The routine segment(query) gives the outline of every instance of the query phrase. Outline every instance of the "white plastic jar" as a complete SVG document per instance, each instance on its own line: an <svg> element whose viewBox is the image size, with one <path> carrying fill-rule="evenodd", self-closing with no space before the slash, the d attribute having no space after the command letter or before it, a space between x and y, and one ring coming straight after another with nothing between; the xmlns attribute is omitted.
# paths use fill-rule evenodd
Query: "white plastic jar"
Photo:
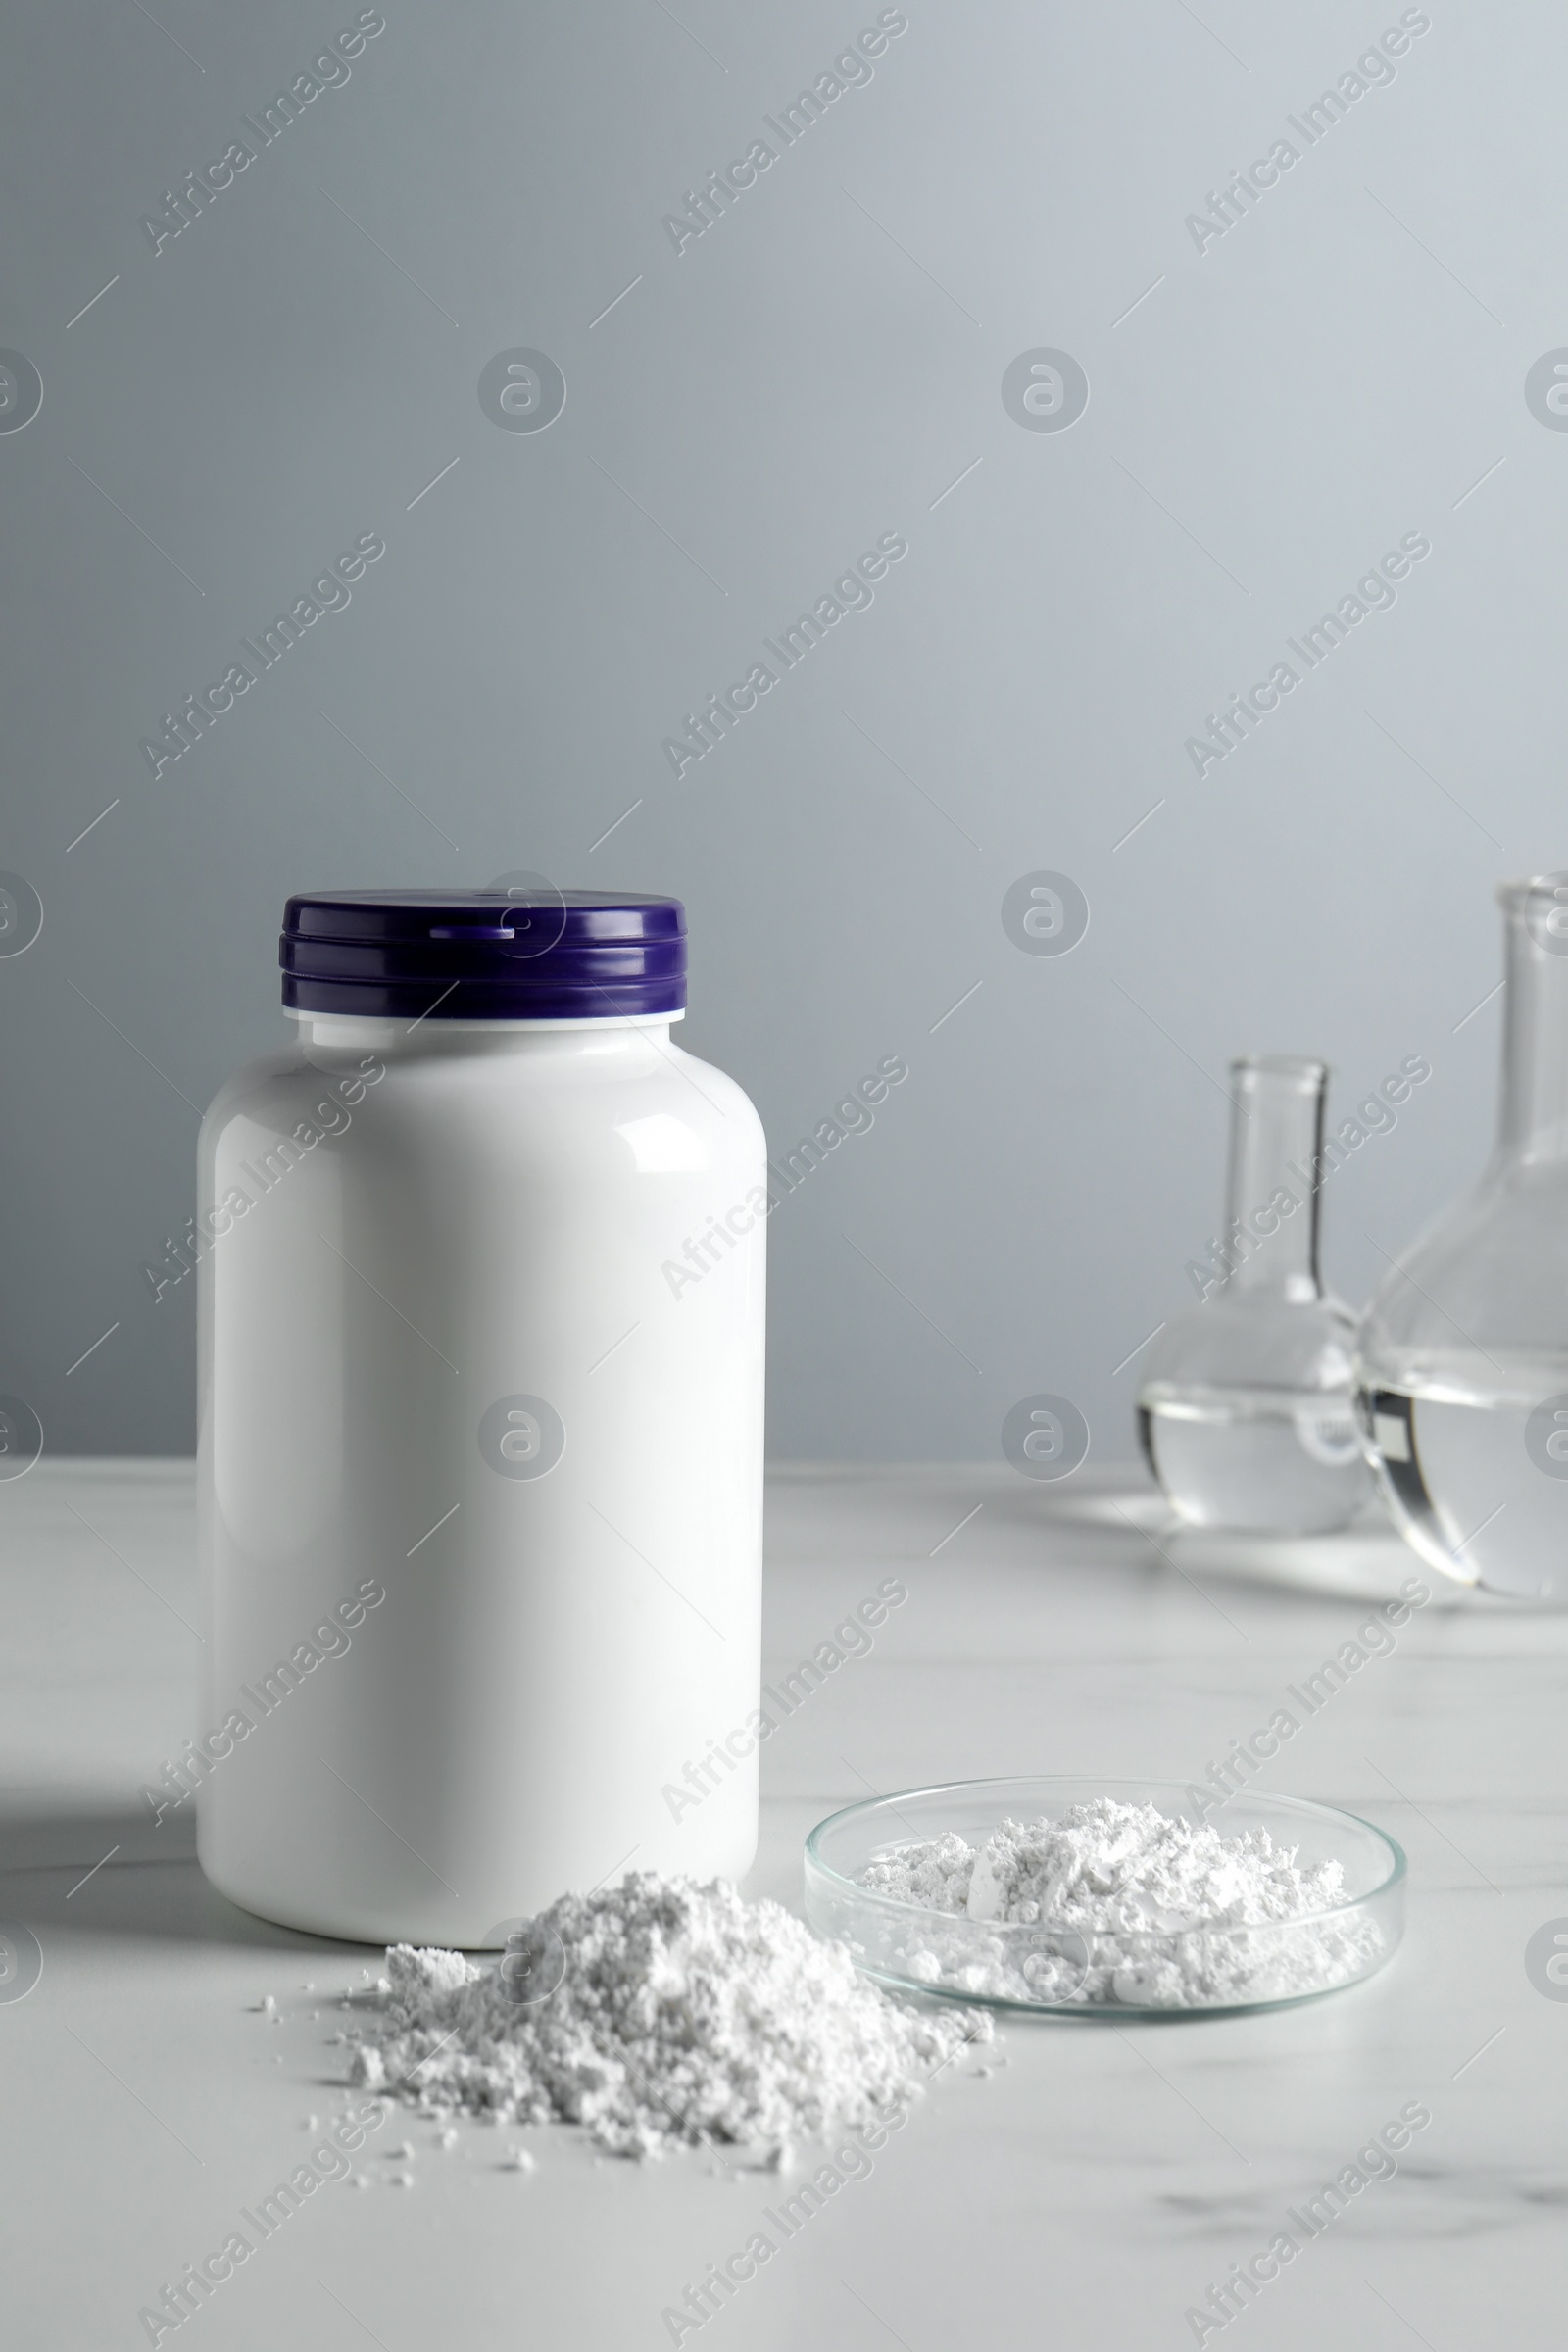
<svg viewBox="0 0 1568 2352"><path fill-rule="evenodd" d="M685 918L674 900L545 891L322 893L290 901L280 954L298 1044L241 1069L214 1101L201 1136L200 1485L204 1620L198 1850L211 1881L247 1910L321 1935L475 1947L504 1940L506 1924L632 1867L740 1878L756 1851L760 1669L765 1149L758 1114L733 1081L683 1053L669 1034L685 1004Z"/></svg>

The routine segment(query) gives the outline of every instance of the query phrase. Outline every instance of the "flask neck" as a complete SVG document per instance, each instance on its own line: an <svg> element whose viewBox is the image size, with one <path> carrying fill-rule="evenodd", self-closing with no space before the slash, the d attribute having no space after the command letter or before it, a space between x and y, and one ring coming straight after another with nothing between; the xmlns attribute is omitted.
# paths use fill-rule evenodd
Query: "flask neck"
<svg viewBox="0 0 1568 2352"><path fill-rule="evenodd" d="M1245 1060L1232 1065L1232 1114L1225 1247L1231 1268L1227 1290L1294 1304L1322 1297L1318 1258L1319 1189L1322 1173L1322 1135L1327 1070L1322 1062L1280 1058Z"/></svg>
<svg viewBox="0 0 1568 2352"><path fill-rule="evenodd" d="M1537 894L1520 894L1506 905L1503 1059L1497 1152L1501 1161L1533 1166L1568 1162L1568 891L1556 904L1543 906Z"/></svg>

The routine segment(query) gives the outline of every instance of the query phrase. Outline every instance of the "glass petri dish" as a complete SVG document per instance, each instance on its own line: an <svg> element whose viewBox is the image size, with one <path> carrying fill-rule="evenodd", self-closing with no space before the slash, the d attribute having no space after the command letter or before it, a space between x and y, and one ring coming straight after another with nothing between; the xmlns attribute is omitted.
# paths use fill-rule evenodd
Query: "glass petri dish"
<svg viewBox="0 0 1568 2352"><path fill-rule="evenodd" d="M1106 1795L1124 1803L1152 1803L1170 1819L1200 1820L1183 1784L1047 1776L977 1780L906 1791L852 1805L816 1825L805 1846L805 1913L817 1934L846 1943L858 1968L881 1984L902 1991L1002 2010L1090 2018L1202 2015L1294 2005L1362 1981L1387 1964L1402 1936L1406 1861L1399 1846L1375 1826L1348 1812L1299 1798L1242 1792L1205 1816L1226 1838L1263 1829L1303 1867L1338 1860L1347 1891L1340 1903L1283 1922L1252 1926L1205 1925L1133 1932L982 1920L905 1903L860 1884L867 1864L952 1833L978 1847L1003 1821L1056 1820L1069 1806Z"/></svg>

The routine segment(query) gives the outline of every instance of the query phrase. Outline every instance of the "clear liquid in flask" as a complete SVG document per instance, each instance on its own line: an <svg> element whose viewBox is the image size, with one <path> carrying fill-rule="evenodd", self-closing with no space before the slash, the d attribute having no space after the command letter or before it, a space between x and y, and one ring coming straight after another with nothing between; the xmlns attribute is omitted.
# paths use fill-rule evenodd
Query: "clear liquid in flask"
<svg viewBox="0 0 1568 2352"><path fill-rule="evenodd" d="M1527 1396L1464 1394L1451 1385L1363 1388L1357 1400L1362 1422L1375 1446L1381 1483L1400 1530L1422 1557L1445 1574L1507 1595L1549 1601L1568 1601L1568 1401L1557 1415Z"/></svg>
<svg viewBox="0 0 1568 2352"><path fill-rule="evenodd" d="M1150 1386L1140 1406L1140 1433L1150 1468L1182 1517L1194 1525L1283 1534L1318 1534L1343 1526L1372 1492L1348 1393L1213 1388L1161 1395L1158 1385Z"/></svg>

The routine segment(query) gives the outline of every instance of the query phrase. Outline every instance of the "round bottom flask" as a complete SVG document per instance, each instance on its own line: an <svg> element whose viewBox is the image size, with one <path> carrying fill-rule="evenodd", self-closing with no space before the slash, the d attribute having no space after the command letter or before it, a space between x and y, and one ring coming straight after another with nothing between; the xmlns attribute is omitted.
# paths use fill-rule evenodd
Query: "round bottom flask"
<svg viewBox="0 0 1568 2352"><path fill-rule="evenodd" d="M1233 1110L1227 1222L1207 1264L1191 1261L1188 1271L1203 1302L1166 1325L1148 1360L1137 1405L1141 1440L1150 1467L1181 1518L1200 1527L1289 1535L1325 1533L1348 1522L1371 1491L1353 1411L1351 1384L1352 1314L1323 1290L1318 1269L1318 1191L1327 1169L1321 1135L1327 1068L1320 1060L1248 1056L1231 1065Z"/></svg>
<svg viewBox="0 0 1568 2352"><path fill-rule="evenodd" d="M1568 1602L1568 872L1500 888L1505 927L1504 1049L1497 1148L1477 1186L1401 1257L1371 1301L1357 1346L1357 1407L1381 1484L1402 1532L1425 1560L1450 1577L1521 1598Z"/></svg>

